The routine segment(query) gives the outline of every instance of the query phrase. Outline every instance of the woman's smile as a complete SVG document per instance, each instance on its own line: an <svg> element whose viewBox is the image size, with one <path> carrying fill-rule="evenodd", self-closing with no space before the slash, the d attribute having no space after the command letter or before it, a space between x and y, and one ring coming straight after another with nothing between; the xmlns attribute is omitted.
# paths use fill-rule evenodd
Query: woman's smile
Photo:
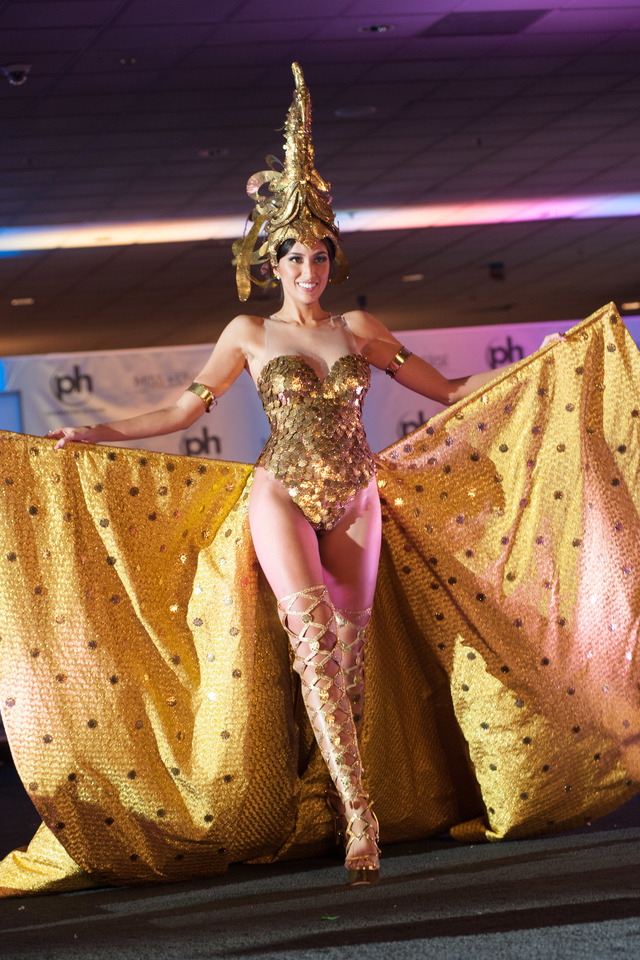
<svg viewBox="0 0 640 960"><path fill-rule="evenodd" d="M322 240L309 247L297 241L284 256L279 260L275 274L281 282L284 295L295 298L302 295L305 303L307 297L311 297L313 301L317 300L323 293L329 279L330 261L326 245Z"/></svg>

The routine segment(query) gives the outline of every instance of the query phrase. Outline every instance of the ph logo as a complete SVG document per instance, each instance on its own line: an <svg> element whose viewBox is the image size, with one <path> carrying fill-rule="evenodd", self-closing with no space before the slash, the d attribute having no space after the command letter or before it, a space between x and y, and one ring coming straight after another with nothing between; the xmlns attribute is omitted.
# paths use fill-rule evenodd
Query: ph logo
<svg viewBox="0 0 640 960"><path fill-rule="evenodd" d="M399 426L400 428L400 436L401 438L406 436L427 422L422 411L420 409L417 413L417 420L401 421Z"/></svg>
<svg viewBox="0 0 640 960"><path fill-rule="evenodd" d="M51 388L54 395L59 401L71 406L83 404L85 398L84 395L93 393L93 385L92 378L88 375L82 373L79 365L74 365L72 374L58 376L54 375L51 380Z"/></svg>
<svg viewBox="0 0 640 960"><path fill-rule="evenodd" d="M189 437L185 437L186 456L207 456L211 455L211 449L215 455L221 454L221 443L218 436L209 434L206 426L202 428L201 436Z"/></svg>
<svg viewBox="0 0 640 960"><path fill-rule="evenodd" d="M488 346L486 356L491 369L495 369L500 366L512 363L523 358L524 352L522 347L512 342L511 337L507 335L506 346Z"/></svg>

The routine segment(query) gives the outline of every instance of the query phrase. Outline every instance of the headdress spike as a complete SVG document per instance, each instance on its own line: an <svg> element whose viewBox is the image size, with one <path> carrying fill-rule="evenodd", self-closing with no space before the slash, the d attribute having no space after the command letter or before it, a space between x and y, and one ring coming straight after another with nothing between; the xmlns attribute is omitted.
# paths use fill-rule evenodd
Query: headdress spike
<svg viewBox="0 0 640 960"><path fill-rule="evenodd" d="M239 299L248 299L252 280L261 285L267 284L251 277L251 266L275 260L278 248L288 237L310 246L328 237L336 247L337 271L331 282L340 283L346 279L348 270L347 262L340 248L340 236L331 205L330 184L322 179L315 168L311 129L311 101L301 68L297 63L292 63L292 69L295 81L294 97L285 120L284 162L282 172L273 168L274 157L266 158L271 169L254 174L247 183L247 193L256 205L249 218L252 225L248 233L233 244ZM256 250L256 246L262 230L266 236L265 242ZM266 183L268 192L264 195L259 192Z"/></svg>

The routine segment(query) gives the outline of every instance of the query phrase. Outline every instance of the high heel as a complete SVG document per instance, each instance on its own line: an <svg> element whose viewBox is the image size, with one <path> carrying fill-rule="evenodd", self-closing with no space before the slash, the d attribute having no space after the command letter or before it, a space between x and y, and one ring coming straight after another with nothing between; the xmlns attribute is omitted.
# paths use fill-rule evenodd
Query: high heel
<svg viewBox="0 0 640 960"><path fill-rule="evenodd" d="M356 811L348 821L345 807L336 790L330 787L326 799L333 819L336 845L345 845L345 867L348 872L348 885L378 883L380 847L378 843L379 835L379 825L376 815L372 809L373 803L365 797L361 798L365 805L363 812ZM353 843L364 838L371 841L375 844L375 854L348 855ZM370 814L373 822L369 822L364 814L367 810ZM356 867L349 865L360 860L360 866ZM359 832L356 827L357 822L363 826Z"/></svg>
<svg viewBox="0 0 640 960"><path fill-rule="evenodd" d="M363 797L365 805L363 811L356 811L350 819L346 826L346 833L345 866L348 872L348 885L373 884L379 881L379 862L380 848L378 843L379 837L379 825L376 815L372 809L372 803L367 798ZM366 839L372 842L375 848L375 854L350 855L349 851L353 844L361 839ZM363 824L362 829L358 830L356 826L358 823ZM366 818L364 813L369 813L371 820ZM359 861L359 866L351 866Z"/></svg>
<svg viewBox="0 0 640 960"><path fill-rule="evenodd" d="M335 787L331 784L327 790L326 801L333 819L334 833L336 845L340 846L346 844L346 829L347 821L343 803ZM342 810L338 809L342 806Z"/></svg>

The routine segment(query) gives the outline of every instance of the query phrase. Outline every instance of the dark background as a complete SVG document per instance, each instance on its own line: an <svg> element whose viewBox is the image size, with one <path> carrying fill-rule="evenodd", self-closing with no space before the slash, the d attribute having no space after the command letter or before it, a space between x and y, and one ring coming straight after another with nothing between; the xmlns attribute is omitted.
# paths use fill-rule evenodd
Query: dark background
<svg viewBox="0 0 640 960"><path fill-rule="evenodd" d="M6 0L0 3L0 65L31 64L26 84L12 87L0 74L0 225L10 227L245 215L250 209L244 190L247 177L265 166L265 155L282 153L281 127L292 93L291 60L301 62L313 97L316 156L319 172L331 182L337 209L612 194L613 198L640 190L640 0L322 0ZM352 279L326 303L352 309L363 296L370 309L395 328L580 318L609 300L640 300L637 220L625 216L583 220L556 220L345 234ZM52 250L0 257L0 354L204 342L215 339L222 325L238 311L229 241L225 240ZM32 306L11 306L11 299L35 299ZM270 308L258 299L250 309L259 314ZM619 213L633 209L621 200Z"/></svg>

